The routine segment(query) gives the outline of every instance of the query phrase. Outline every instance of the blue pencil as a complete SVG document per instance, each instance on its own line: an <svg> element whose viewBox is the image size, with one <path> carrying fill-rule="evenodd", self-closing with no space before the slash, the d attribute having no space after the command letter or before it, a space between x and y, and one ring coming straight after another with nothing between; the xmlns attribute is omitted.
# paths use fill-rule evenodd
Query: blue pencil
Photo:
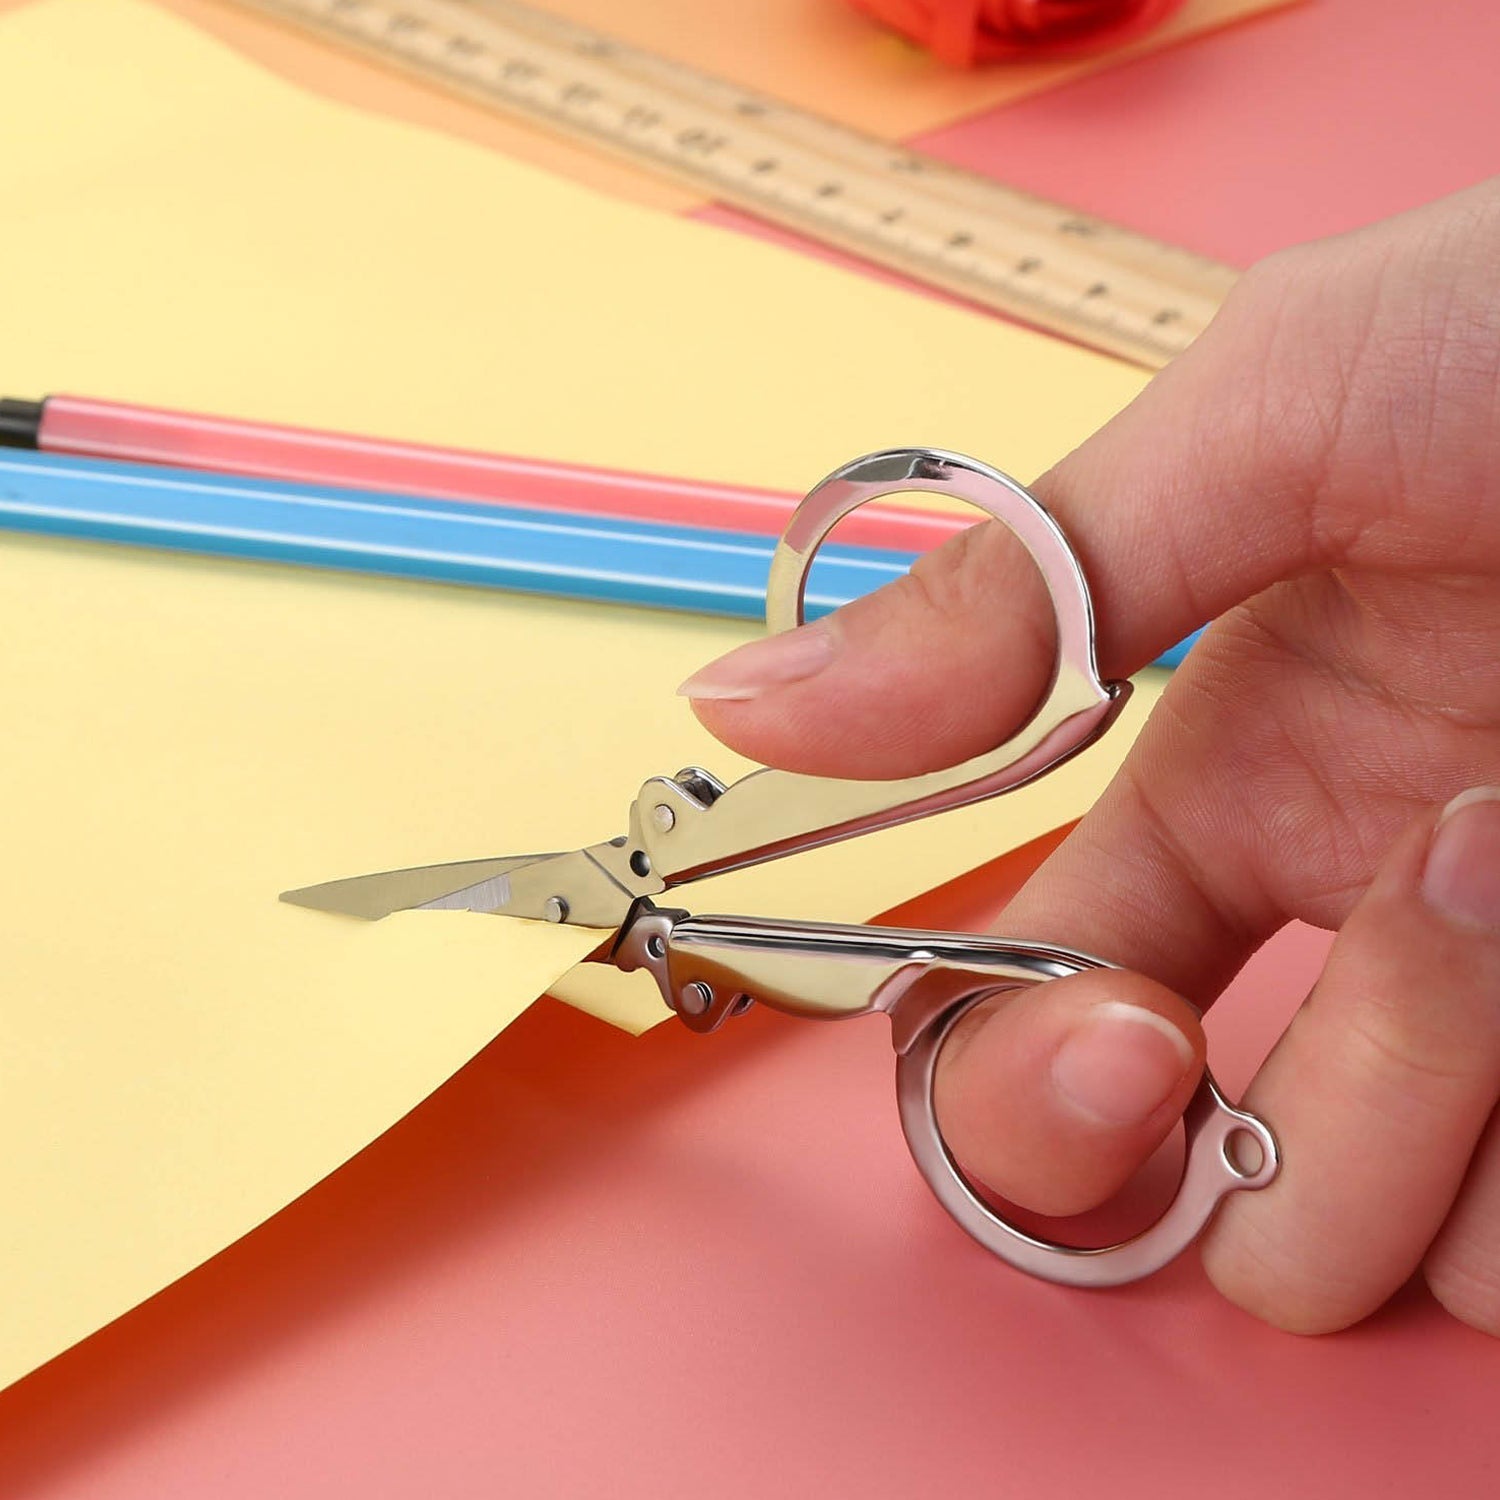
<svg viewBox="0 0 1500 1500"><path fill-rule="evenodd" d="M23 450L0 450L0 529L441 582L750 619L762 617L774 539L758 535L489 504L481 505ZM898 577L910 568L912 554L830 544L819 553L807 591L806 614L813 619ZM1164 654L1157 665L1177 666L1197 635Z"/></svg>
<svg viewBox="0 0 1500 1500"><path fill-rule="evenodd" d="M745 618L762 617L774 538L493 505L469 504L18 450L0 453L0 527L44 535L116 542L218 556L310 565L349 571ZM911 555L830 544L819 555L809 583L805 612L814 618L903 574Z"/></svg>

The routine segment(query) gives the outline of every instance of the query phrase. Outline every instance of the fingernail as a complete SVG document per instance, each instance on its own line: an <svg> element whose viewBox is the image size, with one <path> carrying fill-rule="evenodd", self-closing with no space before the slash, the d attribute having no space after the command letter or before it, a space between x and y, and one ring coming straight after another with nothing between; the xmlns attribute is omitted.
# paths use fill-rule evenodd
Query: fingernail
<svg viewBox="0 0 1500 1500"><path fill-rule="evenodd" d="M1424 900L1431 908L1449 920L1468 926L1500 932L1500 787L1479 787L1461 793L1444 807L1430 846L1421 887Z"/></svg>
<svg viewBox="0 0 1500 1500"><path fill-rule="evenodd" d="M1106 1002L1095 1007L1078 1030L1067 1038L1052 1059L1052 1079L1059 1092L1077 1112L1096 1123L1118 1126L1140 1124L1156 1112L1174 1092L1192 1064L1194 1053L1186 1037L1162 1017L1149 1010L1119 1002Z"/></svg>
<svg viewBox="0 0 1500 1500"><path fill-rule="evenodd" d="M835 632L829 617L816 622L750 642L724 655L687 679L678 689L679 695L699 700L748 701L769 690L813 677L831 663L836 651Z"/></svg>

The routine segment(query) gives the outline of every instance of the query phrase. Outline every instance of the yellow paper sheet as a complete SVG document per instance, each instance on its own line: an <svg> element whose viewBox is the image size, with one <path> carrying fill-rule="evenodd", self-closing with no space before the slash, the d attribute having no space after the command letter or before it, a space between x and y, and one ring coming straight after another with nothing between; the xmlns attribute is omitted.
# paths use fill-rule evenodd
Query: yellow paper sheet
<svg viewBox="0 0 1500 1500"><path fill-rule="evenodd" d="M10 1146L1 1160L0 1382L11 1380L175 1278L291 1199L399 1117L500 1029L592 940L483 916L423 914L367 926L276 904L278 888L392 865L576 845L615 833L642 777L698 760L729 778L744 769L709 741L671 690L691 669L750 633L736 624L0 535L0 781L6 839L0 878L0 1133ZM917 439L972 450L1031 476L1129 399L1142 377L1121 365L716 230L627 206L475 149L316 101L134 0L46 0L0 19L0 138L29 145L1 156L0 388L20 395L59 390L797 488L862 449ZM742 874L692 893L698 907L851 919L869 915L1078 813L1102 786L1130 731L1105 748L1005 802ZM648 1025L660 1007L614 990L592 1001L623 1024Z"/></svg>

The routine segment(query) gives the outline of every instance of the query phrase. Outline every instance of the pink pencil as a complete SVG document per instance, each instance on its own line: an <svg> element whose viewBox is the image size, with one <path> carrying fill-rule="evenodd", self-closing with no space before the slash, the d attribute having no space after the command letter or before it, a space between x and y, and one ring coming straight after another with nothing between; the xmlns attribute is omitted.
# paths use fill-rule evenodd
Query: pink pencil
<svg viewBox="0 0 1500 1500"><path fill-rule="evenodd" d="M763 535L780 535L798 497L773 491L488 454L171 411L58 394L41 401L0 400L0 443L80 456L201 469L241 475L692 526ZM911 553L929 550L972 524L969 518L876 503L858 510L838 529L840 543Z"/></svg>

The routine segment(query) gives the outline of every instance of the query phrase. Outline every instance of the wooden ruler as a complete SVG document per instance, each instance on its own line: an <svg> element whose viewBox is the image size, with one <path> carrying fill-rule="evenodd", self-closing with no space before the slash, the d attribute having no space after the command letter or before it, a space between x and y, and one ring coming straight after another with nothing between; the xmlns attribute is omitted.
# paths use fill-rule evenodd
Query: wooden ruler
<svg viewBox="0 0 1500 1500"><path fill-rule="evenodd" d="M674 179L692 190L986 307L1154 369L1183 349L1205 326L1236 277L1230 268L870 136L628 45L562 18L506 0L234 0L467 97Z"/></svg>

